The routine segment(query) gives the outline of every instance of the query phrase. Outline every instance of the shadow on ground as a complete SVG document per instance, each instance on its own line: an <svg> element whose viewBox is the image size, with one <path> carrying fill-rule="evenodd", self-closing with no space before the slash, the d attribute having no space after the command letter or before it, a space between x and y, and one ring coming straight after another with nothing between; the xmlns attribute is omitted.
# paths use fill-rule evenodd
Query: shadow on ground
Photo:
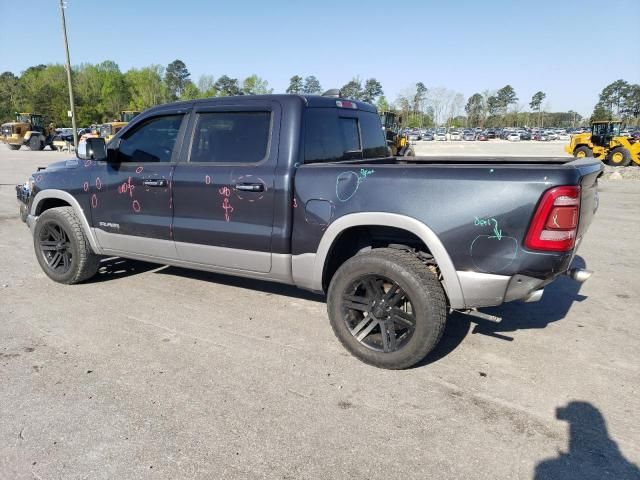
<svg viewBox="0 0 640 480"><path fill-rule="evenodd" d="M497 307L483 308L482 312L501 318L500 322L496 323L479 318L454 312L449 315L442 340L438 345L417 367L436 362L443 358L454 350L465 338L473 324L472 334L481 334L512 342L513 338L502 333L530 329L542 329L551 323L561 320L566 317L574 302L580 302L588 298L580 293L581 284L563 275L545 287L543 298L539 302L527 303L519 301L510 302ZM572 268L587 268L583 258L576 256L572 264Z"/></svg>
<svg viewBox="0 0 640 480"><path fill-rule="evenodd" d="M568 422L569 426L569 443L567 452L559 452L557 457L544 460L536 466L534 480L640 480L640 468L626 459L621 453L616 442L609 437L604 417L599 410L588 402L572 401L565 407L556 408L556 418Z"/></svg>
<svg viewBox="0 0 640 480"><path fill-rule="evenodd" d="M416 367L423 366L440 360L450 353L461 344L473 325L472 334L482 334L509 341L514 339L502 333L528 329L543 329L550 323L564 319L574 302L588 298L578 293L582 285L566 276L561 276L546 287L541 301L533 303L512 302L496 307L482 309L482 311L501 318L500 322L496 323L456 312L450 313L442 339L436 348L421 362ZM317 302L325 302L325 296L284 284L196 270L162 265L120 258L109 258L102 261L98 275L90 281L97 282L126 277L154 270L157 273L183 277L211 283L216 283L276 295L280 295ZM572 263L572 268L586 268L584 260L577 256Z"/></svg>

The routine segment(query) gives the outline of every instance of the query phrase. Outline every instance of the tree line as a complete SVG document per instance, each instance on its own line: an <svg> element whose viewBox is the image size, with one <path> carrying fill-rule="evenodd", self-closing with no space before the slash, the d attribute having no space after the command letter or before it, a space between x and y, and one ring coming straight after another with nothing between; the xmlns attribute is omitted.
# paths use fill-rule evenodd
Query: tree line
<svg viewBox="0 0 640 480"><path fill-rule="evenodd" d="M140 110L171 101L236 95L273 94L268 81L255 74L243 79L234 78L225 74L216 79L211 75L202 75L194 82L185 63L178 58L166 66L152 65L122 72L116 63L108 60L97 64L82 64L73 68L72 79L76 102L77 124L82 126L108 121L118 117L121 110ZM382 85L376 78L362 79L356 76L340 88L343 97L375 104L379 111L395 111L403 126L416 127L446 126L469 127L535 126L556 127L577 126L587 121L574 111L551 112L545 103L546 93L538 90L527 103L529 110L520 102L514 88L509 84L499 89L476 92L467 99L462 94L443 87L428 87L420 81L402 90L391 103L385 96ZM24 111L42 113L58 126L69 125L67 84L65 67L60 64L30 66L18 76L8 71L0 74L0 121L5 122L14 118L16 112ZM618 80L603 89L590 119L597 120L621 118L629 123L637 122L640 114L640 85ZM312 75L307 76L293 75L286 90L290 94L321 94L323 89L318 78Z"/></svg>

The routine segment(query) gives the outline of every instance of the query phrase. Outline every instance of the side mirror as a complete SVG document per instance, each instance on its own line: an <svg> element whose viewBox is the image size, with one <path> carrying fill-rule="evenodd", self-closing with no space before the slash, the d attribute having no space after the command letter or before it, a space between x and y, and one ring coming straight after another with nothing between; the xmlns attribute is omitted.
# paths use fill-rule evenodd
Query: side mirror
<svg viewBox="0 0 640 480"><path fill-rule="evenodd" d="M84 141L80 142L76 151L77 157L82 160L88 160L103 161L107 160L107 153L106 144L104 138L93 138L89 137Z"/></svg>

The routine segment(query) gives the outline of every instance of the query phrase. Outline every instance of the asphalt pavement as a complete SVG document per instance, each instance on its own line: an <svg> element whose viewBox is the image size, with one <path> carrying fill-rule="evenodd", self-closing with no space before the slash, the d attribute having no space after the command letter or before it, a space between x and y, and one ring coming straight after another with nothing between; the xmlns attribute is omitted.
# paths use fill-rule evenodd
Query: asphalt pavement
<svg viewBox="0 0 640 480"><path fill-rule="evenodd" d="M37 265L28 228L19 220L14 187L38 167L68 157L70 153L10 151L0 144L0 479L210 479L249 478L306 479L448 479L623 480L640 478L640 352L638 276L640 261L636 247L640 233L640 182L631 180L601 181L600 209L575 261L596 273L582 286L564 276L548 287L540 303L512 303L485 311L503 318L499 324L452 314L440 345L419 367L404 371L386 371L365 365L346 353L331 332L323 298L292 287L121 259L106 259L98 277L87 283L69 287L50 282Z"/></svg>

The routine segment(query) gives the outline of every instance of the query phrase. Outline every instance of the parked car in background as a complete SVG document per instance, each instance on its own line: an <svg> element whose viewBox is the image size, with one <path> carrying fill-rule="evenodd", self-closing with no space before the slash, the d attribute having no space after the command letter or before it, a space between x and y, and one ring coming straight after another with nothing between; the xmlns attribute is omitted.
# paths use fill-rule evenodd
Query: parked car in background
<svg viewBox="0 0 640 480"><path fill-rule="evenodd" d="M486 133L481 132L477 134L476 140L481 141L487 141L488 139L488 138Z"/></svg>
<svg viewBox="0 0 640 480"><path fill-rule="evenodd" d="M461 133L457 130L451 130L449 133L449 140L454 141L460 141L462 138Z"/></svg>
<svg viewBox="0 0 640 480"><path fill-rule="evenodd" d="M440 130L436 132L435 136L435 140L438 141L446 141L447 139L446 131Z"/></svg>
<svg viewBox="0 0 640 480"><path fill-rule="evenodd" d="M520 136L518 133L512 132L513 133L509 133L506 138L509 141L514 142L521 141Z"/></svg>
<svg viewBox="0 0 640 480"><path fill-rule="evenodd" d="M495 139L496 137L496 131L492 129L490 129L486 131L487 139Z"/></svg>
<svg viewBox="0 0 640 480"><path fill-rule="evenodd" d="M434 141L434 136L431 132L427 132L423 135L422 140L425 141Z"/></svg>
<svg viewBox="0 0 640 480"><path fill-rule="evenodd" d="M557 140L558 138L558 134L554 131L553 131L550 130L545 132L549 140Z"/></svg>
<svg viewBox="0 0 640 480"><path fill-rule="evenodd" d="M421 135L419 131L410 131L408 135L408 140L411 142L415 142L421 140Z"/></svg>
<svg viewBox="0 0 640 480"><path fill-rule="evenodd" d="M532 139L532 137L531 133L524 131L520 133L520 140L526 140L528 141Z"/></svg>
<svg viewBox="0 0 640 480"><path fill-rule="evenodd" d="M565 132L557 134L558 139L561 140L568 140L570 139L570 135L568 133Z"/></svg>
<svg viewBox="0 0 640 480"><path fill-rule="evenodd" d="M476 135L475 133L471 131L468 131L463 134L463 140L468 141L473 141L476 139Z"/></svg>

